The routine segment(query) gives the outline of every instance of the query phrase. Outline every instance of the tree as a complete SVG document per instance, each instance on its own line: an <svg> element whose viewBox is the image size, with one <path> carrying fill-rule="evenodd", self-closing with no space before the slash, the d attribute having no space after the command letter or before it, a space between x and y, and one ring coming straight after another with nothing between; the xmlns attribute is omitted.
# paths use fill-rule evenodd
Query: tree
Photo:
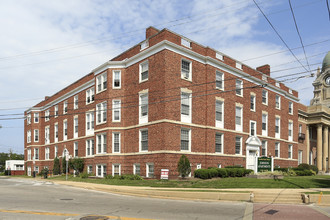
<svg viewBox="0 0 330 220"><path fill-rule="evenodd" d="M56 175L60 174L60 162L58 158L56 156L54 159L53 170L53 174Z"/></svg>
<svg viewBox="0 0 330 220"><path fill-rule="evenodd" d="M74 159L70 159L69 162L69 168L74 170L76 173L77 174L82 173L84 169L84 160L81 158L72 158Z"/></svg>
<svg viewBox="0 0 330 220"><path fill-rule="evenodd" d="M178 167L178 172L179 172L181 177L184 178L189 175L190 171L191 173L191 168L189 160L185 155L182 155L180 159L179 158Z"/></svg>

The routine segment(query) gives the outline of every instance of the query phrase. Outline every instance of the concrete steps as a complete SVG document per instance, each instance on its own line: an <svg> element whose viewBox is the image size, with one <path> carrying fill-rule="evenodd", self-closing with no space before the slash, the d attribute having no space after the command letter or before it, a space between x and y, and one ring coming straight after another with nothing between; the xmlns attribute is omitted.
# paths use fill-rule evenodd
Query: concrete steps
<svg viewBox="0 0 330 220"><path fill-rule="evenodd" d="M257 192L259 193L254 193L254 197L253 202L256 203L266 203L285 204L298 204L303 203L300 193L293 193L287 194L289 193L284 194L276 193L261 193Z"/></svg>

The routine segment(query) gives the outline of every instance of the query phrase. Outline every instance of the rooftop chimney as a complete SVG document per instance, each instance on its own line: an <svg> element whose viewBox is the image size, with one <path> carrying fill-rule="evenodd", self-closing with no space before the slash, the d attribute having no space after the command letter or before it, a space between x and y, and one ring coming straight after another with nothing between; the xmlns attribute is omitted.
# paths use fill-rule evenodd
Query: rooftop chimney
<svg viewBox="0 0 330 220"><path fill-rule="evenodd" d="M270 76L270 66L271 65L267 64L256 68L256 70L261 72L269 76Z"/></svg>
<svg viewBox="0 0 330 220"><path fill-rule="evenodd" d="M159 30L151 26L147 28L146 31L146 39L147 39L152 36L158 33L159 31Z"/></svg>

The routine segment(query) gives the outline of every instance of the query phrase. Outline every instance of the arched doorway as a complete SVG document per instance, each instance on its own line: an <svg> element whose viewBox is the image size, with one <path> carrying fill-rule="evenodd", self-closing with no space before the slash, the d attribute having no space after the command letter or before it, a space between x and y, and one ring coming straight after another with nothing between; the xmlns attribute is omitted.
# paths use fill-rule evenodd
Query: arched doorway
<svg viewBox="0 0 330 220"><path fill-rule="evenodd" d="M254 170L255 174L257 171L257 158L260 154L260 150L261 142L259 138L255 136L250 136L246 141L246 168Z"/></svg>

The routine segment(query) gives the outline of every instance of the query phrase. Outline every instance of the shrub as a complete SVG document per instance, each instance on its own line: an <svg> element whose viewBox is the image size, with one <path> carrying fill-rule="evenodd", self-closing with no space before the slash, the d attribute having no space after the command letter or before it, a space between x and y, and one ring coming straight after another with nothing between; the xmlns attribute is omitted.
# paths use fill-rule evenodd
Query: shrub
<svg viewBox="0 0 330 220"><path fill-rule="evenodd" d="M59 175L60 173L60 163L58 158L56 158L58 157L54 158L53 170L53 174L55 175Z"/></svg>
<svg viewBox="0 0 330 220"><path fill-rule="evenodd" d="M312 165L310 165L310 169L313 171L317 174L318 174L318 170L319 171L317 167L318 166Z"/></svg>
<svg viewBox="0 0 330 220"><path fill-rule="evenodd" d="M181 177L184 178L189 175L190 172L191 174L191 168L189 160L185 155L182 155L179 160L178 162L178 166L177 169Z"/></svg>
<svg viewBox="0 0 330 220"><path fill-rule="evenodd" d="M107 175L106 174L105 179L113 179L113 176L111 175Z"/></svg>
<svg viewBox="0 0 330 220"><path fill-rule="evenodd" d="M84 167L84 162L83 158L74 158L69 160L69 164L68 164L70 169L74 169L77 174L81 173L82 171L83 173Z"/></svg>
<svg viewBox="0 0 330 220"><path fill-rule="evenodd" d="M243 168L243 166L241 165L234 165L230 166L226 166L225 168Z"/></svg>
<svg viewBox="0 0 330 220"><path fill-rule="evenodd" d="M299 168L303 170L310 170L311 169L309 164L303 163L301 164L299 164L298 167Z"/></svg>
<svg viewBox="0 0 330 220"><path fill-rule="evenodd" d="M198 169L194 171L194 177L202 179L209 179L211 178L209 174L209 171L206 169Z"/></svg>
<svg viewBox="0 0 330 220"><path fill-rule="evenodd" d="M226 168L217 168L218 177L224 178L228 177L227 170Z"/></svg>
<svg viewBox="0 0 330 220"><path fill-rule="evenodd" d="M287 173L288 172L288 168L274 168L274 171L280 171L284 173Z"/></svg>
<svg viewBox="0 0 330 220"><path fill-rule="evenodd" d="M209 178L219 177L218 176L218 172L216 168L210 168L212 169L208 169L209 174Z"/></svg>
<svg viewBox="0 0 330 220"><path fill-rule="evenodd" d="M251 174L252 173L253 175L254 171L255 170L249 169L244 169L244 175Z"/></svg>
<svg viewBox="0 0 330 220"><path fill-rule="evenodd" d="M311 170L306 170L308 169L304 170L299 170L295 171L296 175L299 176L312 176L313 175L313 171Z"/></svg>

